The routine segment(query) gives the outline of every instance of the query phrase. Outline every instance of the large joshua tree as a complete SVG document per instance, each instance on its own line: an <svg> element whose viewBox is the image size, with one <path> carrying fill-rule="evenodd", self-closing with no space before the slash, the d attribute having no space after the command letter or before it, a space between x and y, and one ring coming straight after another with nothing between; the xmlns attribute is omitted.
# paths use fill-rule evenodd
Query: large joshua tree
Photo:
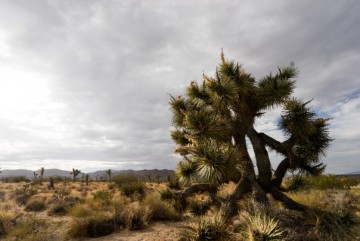
<svg viewBox="0 0 360 241"><path fill-rule="evenodd" d="M203 76L202 84L192 81L188 87L185 95L174 98L172 95L170 103L173 114L173 124L175 128L170 133L177 145L175 153L180 154L183 158L178 165L177 174L180 181L188 183L192 180L200 180L208 185L200 184L197 189L191 186L181 194L191 194L191 189L203 190L207 187L212 188L229 181L237 181L237 188L222 206L226 216L236 212L236 201L249 192L253 194L256 201L267 203L266 193L270 193L275 199L280 201L288 208L304 210L305 207L287 197L281 187L281 183L287 171L298 171L313 175L321 173L325 167L321 160L331 141L328 130L328 119L322 118L317 118L315 112L309 108L309 101L303 101L292 96L298 71L293 64L279 68L276 74L271 74L257 81L249 74L245 72L241 65L225 59L222 52L221 60L214 77ZM254 128L256 120L266 112L278 106L282 107L282 111L278 125L286 137L286 141L279 141L265 133L260 133ZM268 150L273 150L283 156L283 160L273 168L268 154ZM249 154L247 138L251 142L255 155L254 161L257 171Z"/></svg>

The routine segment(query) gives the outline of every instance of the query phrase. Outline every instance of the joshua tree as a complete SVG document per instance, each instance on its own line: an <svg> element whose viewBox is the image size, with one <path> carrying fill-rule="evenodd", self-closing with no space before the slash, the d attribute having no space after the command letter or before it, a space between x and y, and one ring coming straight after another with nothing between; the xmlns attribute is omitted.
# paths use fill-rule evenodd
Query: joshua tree
<svg viewBox="0 0 360 241"><path fill-rule="evenodd" d="M106 170L106 174L108 174L109 178L109 182L111 182L111 176L112 174L111 169L107 169L109 170Z"/></svg>
<svg viewBox="0 0 360 241"><path fill-rule="evenodd" d="M217 69L214 77L203 76L202 84L192 81L188 87L185 96L171 97L170 103L173 114L173 128L171 135L177 145L176 152L183 157L177 168L177 175L180 181L186 182L192 179L202 180L210 185L198 184L200 189L212 188L229 181L237 181L237 186L226 202L222 205L223 215L231 215L236 213L236 201L246 194L252 192L257 202L267 203L266 193L270 193L274 199L281 201L288 208L303 210L307 208L289 198L281 191L280 185L287 171L294 170L313 175L320 174L326 166L320 161L330 144L331 140L328 131L328 119L316 117L316 113L309 108L310 101L303 101L291 96L295 87L295 82L298 72L293 64L279 68L276 74L271 74L257 81L249 74L245 72L241 65L225 59L222 52L221 62ZM286 139L282 142L275 139L268 134L262 133L255 129L256 119L275 107L281 107L282 111L278 124L280 129L284 132ZM268 153L269 148L284 157L273 173ZM255 159L258 175L255 174L254 165L248 150L247 137L250 141L255 153ZM189 190L182 194L188 194L193 191ZM193 186L188 189L198 190Z"/></svg>
<svg viewBox="0 0 360 241"><path fill-rule="evenodd" d="M73 168L71 173L69 174L73 176L73 182L75 182L76 178L81 172L81 170L75 169Z"/></svg>
<svg viewBox="0 0 360 241"><path fill-rule="evenodd" d="M90 180L90 176L91 175L87 174L86 173L85 178L86 185L88 185Z"/></svg>
<svg viewBox="0 0 360 241"><path fill-rule="evenodd" d="M45 168L41 167L40 172L40 184L42 184L44 173L44 169Z"/></svg>
<svg viewBox="0 0 360 241"><path fill-rule="evenodd" d="M38 173L34 172L33 173L34 179L36 179L38 175Z"/></svg>
<svg viewBox="0 0 360 241"><path fill-rule="evenodd" d="M151 173L147 173L146 176L148 179L150 184L152 182L151 177Z"/></svg>

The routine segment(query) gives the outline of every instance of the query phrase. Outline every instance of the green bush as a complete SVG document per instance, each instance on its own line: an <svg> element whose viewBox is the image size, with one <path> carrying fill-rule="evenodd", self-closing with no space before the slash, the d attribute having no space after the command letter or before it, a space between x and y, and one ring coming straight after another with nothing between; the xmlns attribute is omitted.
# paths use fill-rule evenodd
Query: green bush
<svg viewBox="0 0 360 241"><path fill-rule="evenodd" d="M173 198L173 193L168 189L163 189L165 190L160 190L159 193L162 201L163 200L172 200Z"/></svg>
<svg viewBox="0 0 360 241"><path fill-rule="evenodd" d="M136 193L142 196L145 194L145 187L144 183L140 182L135 182L133 183L124 184L121 186L121 190L124 195L128 197L129 197Z"/></svg>
<svg viewBox="0 0 360 241"><path fill-rule="evenodd" d="M68 232L69 236L74 238L89 237L94 238L108 235L114 232L115 230L115 225L113 221L102 216L90 216L92 217L81 218L77 218L73 219L70 228Z"/></svg>

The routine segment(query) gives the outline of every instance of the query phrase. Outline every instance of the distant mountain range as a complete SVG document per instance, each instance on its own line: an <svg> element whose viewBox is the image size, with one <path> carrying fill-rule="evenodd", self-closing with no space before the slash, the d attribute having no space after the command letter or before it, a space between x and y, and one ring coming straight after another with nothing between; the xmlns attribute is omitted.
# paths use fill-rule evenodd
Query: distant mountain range
<svg viewBox="0 0 360 241"><path fill-rule="evenodd" d="M173 176L176 173L172 170L162 169L163 170L153 169L149 170L145 169L143 170L111 170L113 177L121 173L130 173L134 175L141 180L148 180L147 174L150 174L151 179L155 181L159 179L160 181L166 180L169 175ZM23 176L30 179L34 179L34 175L34 171L23 169L18 169L16 170L0 170L1 171L0 175L0 179L12 176L12 177ZM51 177L73 177L69 174L72 172L58 169L44 169L44 178ZM105 170L101 170L89 173L91 180L92 179L100 178L102 177L104 178L108 177ZM40 174L40 170L36 170L35 173ZM80 179L83 173L81 172L78 176Z"/></svg>

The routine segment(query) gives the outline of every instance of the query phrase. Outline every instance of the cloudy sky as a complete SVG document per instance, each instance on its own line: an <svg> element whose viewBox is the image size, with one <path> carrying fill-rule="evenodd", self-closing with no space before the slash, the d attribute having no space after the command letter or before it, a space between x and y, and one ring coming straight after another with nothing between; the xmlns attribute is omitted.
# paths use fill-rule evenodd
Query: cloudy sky
<svg viewBox="0 0 360 241"><path fill-rule="evenodd" d="M173 153L174 145L170 138L171 117L168 92L175 96L181 94L192 79L201 80L202 72L212 75L220 59L219 55L222 47L227 58L241 62L246 70L259 78L285 64L292 62L301 70L294 95L305 100L313 99L312 106L322 117L331 117L331 136L335 139L325 160L328 173L345 173L360 170L360 3L356 0L346 0L256 1L252 0L234 1L214 0L210 1L128 0L121 1L83 0L32 0L2 0L0 4L0 165L1 169L76 168L87 171L109 168L115 169L174 168L179 160ZM274 121L280 110L275 110L258 121L256 128L273 136L282 138Z"/></svg>

